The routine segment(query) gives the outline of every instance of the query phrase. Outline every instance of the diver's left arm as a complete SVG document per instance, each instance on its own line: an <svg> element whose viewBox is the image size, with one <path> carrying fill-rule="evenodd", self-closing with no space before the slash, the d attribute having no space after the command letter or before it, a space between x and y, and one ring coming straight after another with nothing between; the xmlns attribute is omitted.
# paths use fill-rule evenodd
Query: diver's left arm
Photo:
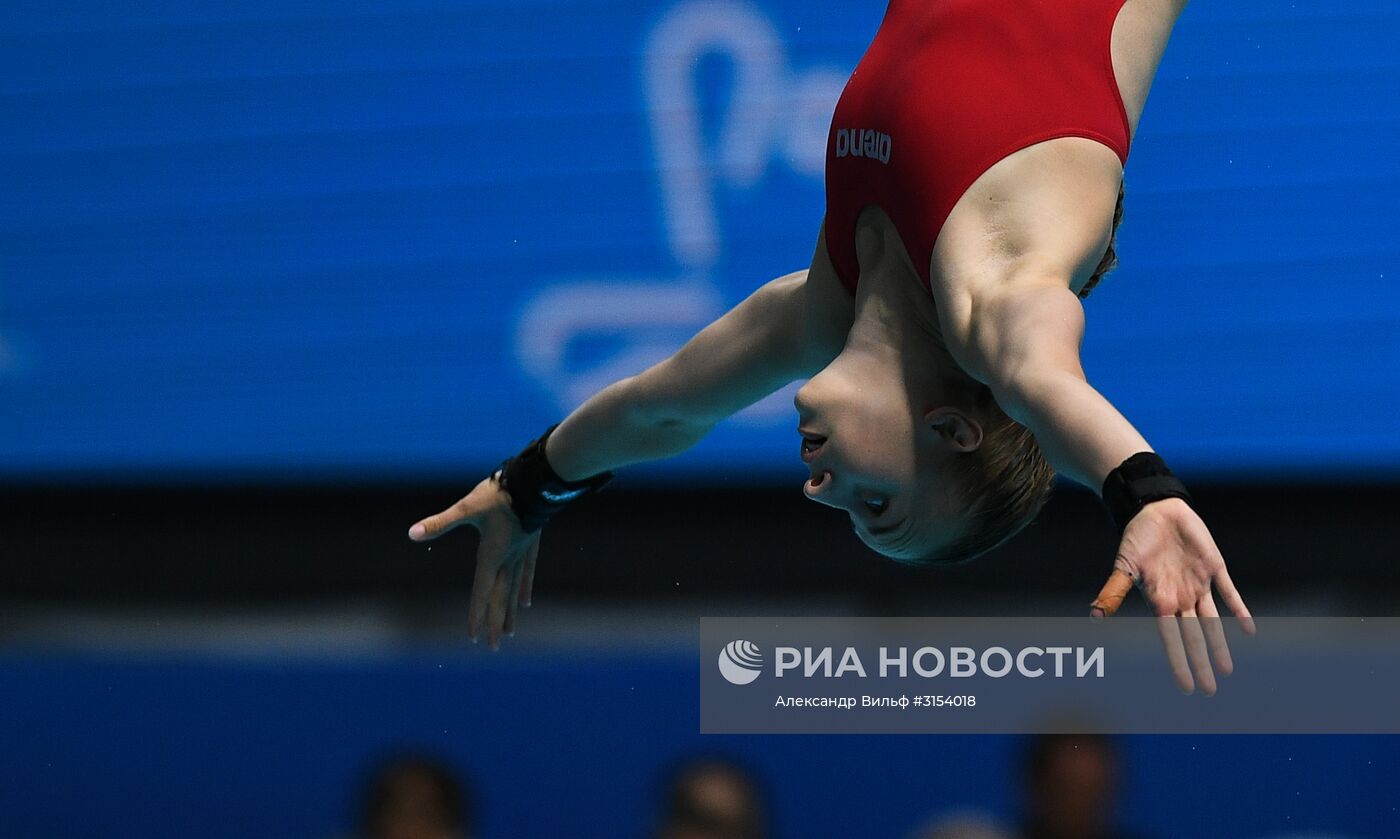
<svg viewBox="0 0 1400 839"><path fill-rule="evenodd" d="M972 302L975 317L969 319L962 339L950 347L964 369L988 385L1006 414L1031 430L1051 464L1062 473L1101 494L1106 476L1132 455L1152 449L1126 418L1087 381L1079 359L1085 317L1078 297L1061 283L1048 282L982 294ZM1171 498L1150 502L1130 519L1119 543L1113 579L1093 605L1094 615L1112 614L1126 592L1129 579L1140 588L1158 617L1219 617L1212 593L1213 582L1229 610L1242 620L1247 632L1253 629L1249 612L1229 576L1222 556L1201 518L1181 499ZM1199 621L1183 622L1182 635L1164 636L1181 688L1191 690L1191 673L1206 693L1215 688ZM1207 621L1205 630L1222 673L1232 668L1219 621Z"/></svg>
<svg viewBox="0 0 1400 839"><path fill-rule="evenodd" d="M1014 419L1031 429L1047 458L1058 472L1098 492L1109 472L1134 453L1152 450L1144 437L1087 381L1079 357L1084 328L1084 313L1078 298L1064 286L1048 286L1020 289L977 300L965 348L954 353L969 372L991 388L1000 406Z"/></svg>

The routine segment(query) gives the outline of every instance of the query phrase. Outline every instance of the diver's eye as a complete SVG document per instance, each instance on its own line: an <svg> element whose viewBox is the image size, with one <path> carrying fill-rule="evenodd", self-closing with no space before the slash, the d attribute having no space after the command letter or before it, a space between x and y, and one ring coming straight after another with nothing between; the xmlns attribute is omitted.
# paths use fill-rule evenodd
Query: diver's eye
<svg viewBox="0 0 1400 839"><path fill-rule="evenodd" d="M868 499L864 501L865 506L873 513L877 515L883 513L888 507L888 499L878 498L876 499Z"/></svg>

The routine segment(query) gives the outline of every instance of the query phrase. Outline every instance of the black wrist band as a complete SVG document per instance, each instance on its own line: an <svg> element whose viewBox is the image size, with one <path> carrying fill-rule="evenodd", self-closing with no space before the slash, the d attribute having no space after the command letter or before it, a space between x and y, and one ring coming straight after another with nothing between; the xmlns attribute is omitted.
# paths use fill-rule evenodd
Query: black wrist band
<svg viewBox="0 0 1400 839"><path fill-rule="evenodd" d="M539 530L552 515L585 495L598 491L613 478L613 472L603 472L581 481L565 482L550 466L545 456L546 441L557 427L557 422L515 456L504 461L495 476L498 484L509 494L512 508L527 534Z"/></svg>
<svg viewBox="0 0 1400 839"><path fill-rule="evenodd" d="M1103 484L1102 498L1120 532L1124 530L1131 519L1148 503L1168 498L1180 498L1190 504L1191 498L1184 485L1171 471L1160 456L1152 452L1141 452L1130 457L1109 473Z"/></svg>

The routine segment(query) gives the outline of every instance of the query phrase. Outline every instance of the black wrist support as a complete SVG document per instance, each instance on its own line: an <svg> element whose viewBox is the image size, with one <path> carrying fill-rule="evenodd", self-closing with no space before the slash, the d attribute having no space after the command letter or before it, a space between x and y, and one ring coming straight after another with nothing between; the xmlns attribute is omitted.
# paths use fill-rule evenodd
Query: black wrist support
<svg viewBox="0 0 1400 839"><path fill-rule="evenodd" d="M1160 456L1152 452L1141 452L1130 457L1109 473L1103 484L1102 498L1120 532L1124 530L1131 519L1148 503L1168 498L1180 498L1190 504L1191 498L1184 485L1171 471Z"/></svg>
<svg viewBox="0 0 1400 839"><path fill-rule="evenodd" d="M557 427L557 422L514 457L503 462L495 476L498 484L509 494L512 508L527 534L539 530L552 515L585 495L598 491L613 478L613 472L603 472L581 481L567 482L560 478L547 461L545 454L546 441Z"/></svg>

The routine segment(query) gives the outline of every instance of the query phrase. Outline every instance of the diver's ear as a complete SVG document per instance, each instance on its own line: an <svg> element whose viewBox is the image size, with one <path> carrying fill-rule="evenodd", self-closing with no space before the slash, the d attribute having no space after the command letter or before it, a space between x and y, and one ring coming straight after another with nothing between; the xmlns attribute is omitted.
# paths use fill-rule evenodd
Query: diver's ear
<svg viewBox="0 0 1400 839"><path fill-rule="evenodd" d="M971 452L979 448L983 439L983 429L981 423L970 415L956 408L948 407L938 407L927 412L924 417L926 424L958 452Z"/></svg>

